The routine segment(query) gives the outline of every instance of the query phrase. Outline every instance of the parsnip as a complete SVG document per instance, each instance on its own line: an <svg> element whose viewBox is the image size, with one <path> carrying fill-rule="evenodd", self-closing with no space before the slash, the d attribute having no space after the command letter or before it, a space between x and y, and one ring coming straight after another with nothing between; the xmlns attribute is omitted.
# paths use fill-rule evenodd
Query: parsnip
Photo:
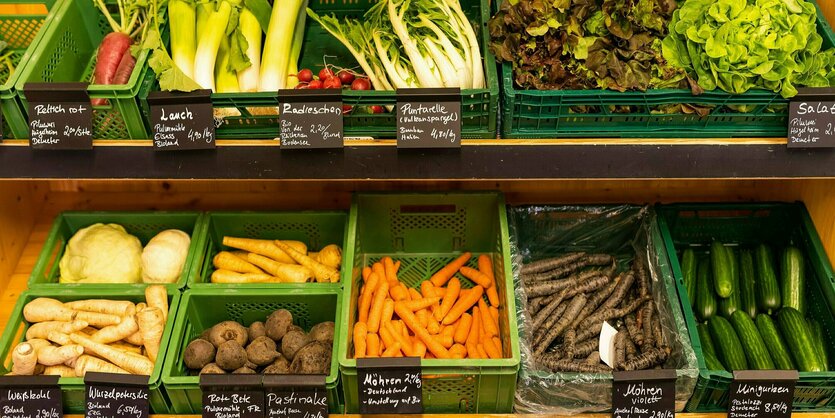
<svg viewBox="0 0 835 418"><path fill-rule="evenodd" d="M109 344L115 342L123 340L137 332L139 328L134 315L129 315L122 318L120 324L106 327L93 334L90 338L94 341L105 344Z"/></svg>
<svg viewBox="0 0 835 418"><path fill-rule="evenodd" d="M163 315L163 320L167 320L168 310L169 312L167 291L165 287L161 285L154 285L146 287L145 291L146 303L148 307L153 307L159 309Z"/></svg>
<svg viewBox="0 0 835 418"><path fill-rule="evenodd" d="M82 355L72 362L76 377L84 377L87 371L107 373L130 374L127 370L121 368L107 361L88 355Z"/></svg>
<svg viewBox="0 0 835 418"><path fill-rule="evenodd" d="M49 321L32 324L27 330L26 335L26 340L39 339L46 339L51 331L56 331L68 334L82 330L88 327L87 322L78 320L69 322L59 321Z"/></svg>
<svg viewBox="0 0 835 418"><path fill-rule="evenodd" d="M119 300L92 299L67 302L63 306L76 311L83 311L107 314L118 316L127 316L135 307L134 303L129 301Z"/></svg>
<svg viewBox="0 0 835 418"><path fill-rule="evenodd" d="M83 346L71 344L57 347L51 345L38 349L38 363L48 366L54 366L63 364L84 354L84 350Z"/></svg>
<svg viewBox="0 0 835 418"><path fill-rule="evenodd" d="M148 307L137 315L139 326L143 341L143 344L152 362L156 360L159 349L162 336L165 326L165 320L161 311L157 308Z"/></svg>
<svg viewBox="0 0 835 418"><path fill-rule="evenodd" d="M23 311L25 320L30 323L34 323L52 321L59 321L68 322L74 320L76 312L73 310L64 306L63 303L55 299L47 298L36 298L25 305Z"/></svg>
<svg viewBox="0 0 835 418"><path fill-rule="evenodd" d="M154 367L154 362L147 358L129 355L119 350L104 344L98 343L89 338L78 333L70 334L71 340L75 343L80 345L101 357L111 362L117 366L131 373L143 375L151 375Z"/></svg>
<svg viewBox="0 0 835 418"><path fill-rule="evenodd" d="M74 368L64 365L56 365L54 366L48 366L44 368L43 375L57 375L63 377L76 377Z"/></svg>

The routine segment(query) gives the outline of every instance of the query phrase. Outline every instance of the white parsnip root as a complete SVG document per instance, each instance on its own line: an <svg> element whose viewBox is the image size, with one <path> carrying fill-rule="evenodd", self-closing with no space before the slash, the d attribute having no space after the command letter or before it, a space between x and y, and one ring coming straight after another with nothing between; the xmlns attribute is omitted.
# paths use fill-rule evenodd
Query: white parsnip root
<svg viewBox="0 0 835 418"><path fill-rule="evenodd" d="M74 368L64 365L58 365L54 366L49 366L45 367L43 374L46 375L57 375L63 377L76 377Z"/></svg>
<svg viewBox="0 0 835 418"><path fill-rule="evenodd" d="M95 333L91 337L91 339L99 343L108 344L122 340L137 332L139 328L134 315L130 315L122 318L120 324L105 327Z"/></svg>
<svg viewBox="0 0 835 418"><path fill-rule="evenodd" d="M88 323L86 321L76 320L71 322L55 321L42 322L34 324L29 327L26 333L26 340L39 339L45 339L48 337L49 333L55 331L67 334L83 330L88 327Z"/></svg>
<svg viewBox="0 0 835 418"><path fill-rule="evenodd" d="M14 349L12 353L13 364L11 374L16 375L30 375L34 374L36 363L37 365L37 353L34 347L26 341L17 345Z"/></svg>
<svg viewBox="0 0 835 418"><path fill-rule="evenodd" d="M58 300L47 298L36 298L24 306L23 314L27 322L34 323L52 321L60 321L67 322L75 319L75 311L66 307Z"/></svg>
<svg viewBox="0 0 835 418"><path fill-rule="evenodd" d="M89 350L96 355L111 362L117 366L133 374L148 375L152 374L154 366L154 362L145 357L128 355L128 354L104 344L98 343L89 338L77 333L70 335L71 340Z"/></svg>
<svg viewBox="0 0 835 418"><path fill-rule="evenodd" d="M152 308L156 308L160 310L163 317L163 321L167 320L168 310L169 312L167 290L162 286L148 286L145 290L145 295L147 306Z"/></svg>
<svg viewBox="0 0 835 418"><path fill-rule="evenodd" d="M84 348L79 345L71 345L73 344L56 347L51 345L38 349L38 363L48 366L54 366L62 364L75 359L83 354L84 354Z"/></svg>
<svg viewBox="0 0 835 418"><path fill-rule="evenodd" d="M149 307L137 314L140 330L145 348L149 357L152 361L156 361L165 325L165 320L162 313L158 308Z"/></svg>
<svg viewBox="0 0 835 418"><path fill-rule="evenodd" d="M131 373L107 361L88 355L82 355L72 363L72 367L74 367L75 375L80 377L85 375L89 371L107 373L129 374Z"/></svg>
<svg viewBox="0 0 835 418"><path fill-rule="evenodd" d="M88 300L81 300L64 303L64 306L73 310L107 314L118 316L122 317L133 313L135 308L135 304L129 301L98 299L90 299Z"/></svg>

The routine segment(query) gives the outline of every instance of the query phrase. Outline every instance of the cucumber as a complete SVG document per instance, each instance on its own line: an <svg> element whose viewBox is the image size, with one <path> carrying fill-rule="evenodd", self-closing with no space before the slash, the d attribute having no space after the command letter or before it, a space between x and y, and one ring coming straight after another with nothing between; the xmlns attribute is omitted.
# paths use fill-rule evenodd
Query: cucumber
<svg viewBox="0 0 835 418"><path fill-rule="evenodd" d="M761 313L757 316L755 321L759 332L777 369L782 370L795 370L794 362L789 352L786 344L783 338L772 319L769 315Z"/></svg>
<svg viewBox="0 0 835 418"><path fill-rule="evenodd" d="M755 249L755 261L757 273L759 279L757 285L758 306L761 311L777 310L781 305L781 298L770 250L766 245L762 244Z"/></svg>
<svg viewBox="0 0 835 418"><path fill-rule="evenodd" d="M711 271L709 260L705 259L699 262L697 273L697 280L695 312L699 321L706 321L714 316L717 309L717 303L710 277Z"/></svg>
<svg viewBox="0 0 835 418"><path fill-rule="evenodd" d="M745 354L743 351L741 343L731 323L726 319L720 316L714 316L708 323L710 333L718 349L719 358L728 370L744 370L748 369L748 365Z"/></svg>
<svg viewBox="0 0 835 418"><path fill-rule="evenodd" d="M726 370L725 368L715 354L711 353L703 352L704 359L706 364L706 368L709 370Z"/></svg>
<svg viewBox="0 0 835 418"><path fill-rule="evenodd" d="M756 285L756 278L753 255L751 250L741 250L739 254L739 281L740 285L739 289L740 303L740 309L747 313L752 319L756 318L757 314Z"/></svg>
<svg viewBox="0 0 835 418"><path fill-rule="evenodd" d="M797 247L790 246L784 249L781 259L781 280L780 287L783 307L791 307L805 315L805 283L804 264L805 262L803 254Z"/></svg>
<svg viewBox="0 0 835 418"><path fill-rule="evenodd" d="M718 356L712 338L708 329L707 324L697 324L697 330L701 344L701 348L703 353L709 353L715 356Z"/></svg>
<svg viewBox="0 0 835 418"><path fill-rule="evenodd" d="M747 314L741 311L735 311L731 317L731 322L740 340L750 367L756 370L773 370L775 366L760 335L754 322Z"/></svg>
<svg viewBox="0 0 835 418"><path fill-rule="evenodd" d="M817 352L818 356L825 371L828 371L829 358L826 341L823 334L822 324L813 318L808 318L808 325L814 342L814 346Z"/></svg>
<svg viewBox="0 0 835 418"><path fill-rule="evenodd" d="M736 251L732 248L726 247L730 269L730 274L734 290L734 291L728 298L720 299L718 305L718 313L726 318L730 319L733 313L741 308L741 301L739 287L739 266L736 255Z"/></svg>
<svg viewBox="0 0 835 418"><path fill-rule="evenodd" d="M714 286L717 295L722 298L729 298L734 291L733 282L731 276L731 269L729 257L729 253L724 245L720 242L714 240L711 244L710 253L710 257L712 269Z"/></svg>
<svg viewBox="0 0 835 418"><path fill-rule="evenodd" d="M793 308L788 307L780 309L777 315L777 320L779 328L786 339L787 345L795 360L798 370L802 372L818 372L826 370L813 345L813 340L807 324L800 312Z"/></svg>
<svg viewBox="0 0 835 418"><path fill-rule="evenodd" d="M695 252L692 248L688 248L683 251L681 259L681 266L684 283L687 291L687 296L692 308L695 304L696 287L697 275L697 267L698 263L696 257Z"/></svg>

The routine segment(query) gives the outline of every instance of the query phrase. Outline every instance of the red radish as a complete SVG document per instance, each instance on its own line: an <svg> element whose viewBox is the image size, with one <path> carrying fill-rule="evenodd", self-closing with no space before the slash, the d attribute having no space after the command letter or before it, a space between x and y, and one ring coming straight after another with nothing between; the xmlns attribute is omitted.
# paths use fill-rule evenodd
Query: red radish
<svg viewBox="0 0 835 418"><path fill-rule="evenodd" d="M353 108L353 106L349 105L344 105L342 106L343 114L348 114L352 112Z"/></svg>
<svg viewBox="0 0 835 418"><path fill-rule="evenodd" d="M339 71L338 76L343 85L347 85L351 84L355 79L355 77L353 73L347 70L343 70Z"/></svg>
<svg viewBox="0 0 835 418"><path fill-rule="evenodd" d="M352 82L351 85L351 90L369 90L371 86L369 80L365 78L358 78Z"/></svg>
<svg viewBox="0 0 835 418"><path fill-rule="evenodd" d="M94 75L96 84L114 84L114 79L118 67L123 57L128 50L132 42L131 38L126 34L118 32L111 32L105 36L99 47L97 54L97 60Z"/></svg>
<svg viewBox="0 0 835 418"><path fill-rule="evenodd" d="M372 113L376 114L383 113L384 110L382 106L378 105L372 105L370 108Z"/></svg>
<svg viewBox="0 0 835 418"><path fill-rule="evenodd" d="M334 74L332 70L326 67L321 70L320 71L318 75L319 79L323 82L332 77L334 77Z"/></svg>
<svg viewBox="0 0 835 418"><path fill-rule="evenodd" d="M309 88L309 84L307 83L301 83L297 85L296 84L295 89L307 89Z"/></svg>
<svg viewBox="0 0 835 418"><path fill-rule="evenodd" d="M313 79L313 74L311 70L309 69L302 69L297 75L298 80L301 82L308 83L312 81Z"/></svg>
<svg viewBox="0 0 835 418"><path fill-rule="evenodd" d="M315 79L310 82L308 86L311 89L319 89L323 88L323 85L322 81Z"/></svg>
<svg viewBox="0 0 835 418"><path fill-rule="evenodd" d="M113 77L110 84L115 85L120 85L127 84L130 78L136 63L135 59L132 55L130 49L127 49L124 53L118 64L118 66ZM108 104L107 99L92 99L91 103L95 106L103 106Z"/></svg>
<svg viewBox="0 0 835 418"><path fill-rule="evenodd" d="M326 89L339 89L342 87L342 83L338 77L330 77L325 80L323 86Z"/></svg>

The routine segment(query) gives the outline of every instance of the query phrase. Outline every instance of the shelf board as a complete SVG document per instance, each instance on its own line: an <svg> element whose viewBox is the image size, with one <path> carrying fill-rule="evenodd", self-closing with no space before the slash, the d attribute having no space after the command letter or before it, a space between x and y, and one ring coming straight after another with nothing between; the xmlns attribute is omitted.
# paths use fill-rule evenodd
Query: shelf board
<svg viewBox="0 0 835 418"><path fill-rule="evenodd" d="M148 141L100 141L92 151L35 151L26 146L24 141L5 141L0 148L0 179L186 179L389 180L539 179L772 178L835 178L835 149L786 149L784 137L721 140L628 139L538 140L466 140L460 150L398 150L393 141L346 141L347 147L339 150L281 150L275 141L220 141L217 150L178 152L155 152Z"/></svg>

